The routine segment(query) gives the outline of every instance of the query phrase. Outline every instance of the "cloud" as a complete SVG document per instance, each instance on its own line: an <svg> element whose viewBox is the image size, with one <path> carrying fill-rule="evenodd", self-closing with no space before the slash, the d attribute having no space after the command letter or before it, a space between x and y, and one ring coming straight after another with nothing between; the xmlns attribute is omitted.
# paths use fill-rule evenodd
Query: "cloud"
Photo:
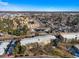
<svg viewBox="0 0 79 59"><path fill-rule="evenodd" d="M4 5L4 6L8 5L8 2L4 2L1 0L0 1L0 5Z"/></svg>

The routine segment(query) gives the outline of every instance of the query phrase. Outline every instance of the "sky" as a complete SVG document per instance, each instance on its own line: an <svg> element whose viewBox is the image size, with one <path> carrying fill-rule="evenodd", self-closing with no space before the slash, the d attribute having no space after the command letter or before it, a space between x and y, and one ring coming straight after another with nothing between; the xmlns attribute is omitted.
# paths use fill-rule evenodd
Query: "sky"
<svg viewBox="0 0 79 59"><path fill-rule="evenodd" d="M0 0L0 11L79 11L79 0Z"/></svg>

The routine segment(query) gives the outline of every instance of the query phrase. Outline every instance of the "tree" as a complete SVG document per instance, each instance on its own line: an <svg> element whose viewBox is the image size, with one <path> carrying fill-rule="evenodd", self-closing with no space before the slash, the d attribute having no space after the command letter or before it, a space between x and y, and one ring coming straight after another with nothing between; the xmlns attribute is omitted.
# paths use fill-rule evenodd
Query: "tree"
<svg viewBox="0 0 79 59"><path fill-rule="evenodd" d="M15 56L21 51L19 49L21 45L19 41L17 41L16 44L16 46L13 51L13 55Z"/></svg>
<svg viewBox="0 0 79 59"><path fill-rule="evenodd" d="M13 55L16 56L17 54L21 55L19 54L24 54L24 53L26 49L26 47L25 46L21 46L21 45L20 41L17 41L16 44L16 46L13 51Z"/></svg>

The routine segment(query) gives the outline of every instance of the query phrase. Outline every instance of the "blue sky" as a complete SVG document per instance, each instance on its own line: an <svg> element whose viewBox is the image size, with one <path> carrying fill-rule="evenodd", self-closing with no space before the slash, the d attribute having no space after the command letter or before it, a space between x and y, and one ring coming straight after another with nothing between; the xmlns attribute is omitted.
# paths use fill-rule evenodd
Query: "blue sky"
<svg viewBox="0 0 79 59"><path fill-rule="evenodd" d="M0 11L79 11L79 0L0 0Z"/></svg>

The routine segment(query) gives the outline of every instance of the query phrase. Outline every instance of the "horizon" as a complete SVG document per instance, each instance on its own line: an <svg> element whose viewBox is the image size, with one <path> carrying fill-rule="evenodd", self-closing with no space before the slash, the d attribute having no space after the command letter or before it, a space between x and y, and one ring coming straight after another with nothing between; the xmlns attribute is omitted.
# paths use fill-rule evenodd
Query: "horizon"
<svg viewBox="0 0 79 59"><path fill-rule="evenodd" d="M79 0L52 0L54 1L50 0L38 0L40 1L36 0L26 0L28 1L22 0L0 0L0 11L47 11L45 12L50 11L50 12L57 11L79 11Z"/></svg>
<svg viewBox="0 0 79 59"><path fill-rule="evenodd" d="M19 13L17 12L22 13L79 13L79 11L0 11L0 13L12 13L10 12L14 13L12 12Z"/></svg>

